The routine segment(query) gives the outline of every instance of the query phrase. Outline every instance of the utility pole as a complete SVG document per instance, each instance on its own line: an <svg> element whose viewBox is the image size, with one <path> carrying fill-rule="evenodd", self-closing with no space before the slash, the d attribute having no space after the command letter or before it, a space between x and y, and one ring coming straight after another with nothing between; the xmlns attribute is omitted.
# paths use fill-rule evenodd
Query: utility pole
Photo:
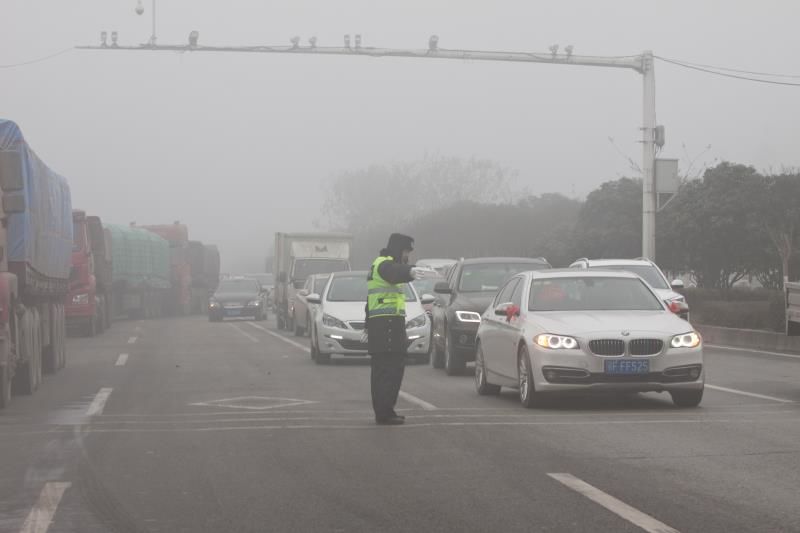
<svg viewBox="0 0 800 533"><path fill-rule="evenodd" d="M655 223L656 205L655 160L655 79L653 54L650 50L638 55L615 57L573 55L573 46L566 46L560 54L558 45L550 46L549 53L464 50L439 48L437 35L430 36L427 49L406 49L367 47L362 46L361 35L355 35L352 44L349 34L344 36L344 47L318 47L316 37L310 38L308 46L301 46L299 37L292 38L289 45L267 46L198 46L198 35L196 31L191 32L187 45L157 45L155 41L155 21L154 17L152 42L138 46L78 46L79 49L96 50L158 51L173 52L224 52L359 56L370 57L404 57L424 59L437 59L518 62L629 69L636 71L643 76L642 166L643 178L642 238L642 256L655 260ZM153 9L155 18L155 0L153 0Z"/></svg>

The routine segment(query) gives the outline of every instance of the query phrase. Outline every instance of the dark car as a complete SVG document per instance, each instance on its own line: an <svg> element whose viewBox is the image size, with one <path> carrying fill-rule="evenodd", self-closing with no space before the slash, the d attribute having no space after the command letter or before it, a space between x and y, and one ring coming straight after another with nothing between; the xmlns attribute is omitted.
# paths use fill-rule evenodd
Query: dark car
<svg viewBox="0 0 800 533"><path fill-rule="evenodd" d="M266 291L257 280L245 278L223 279L214 294L210 299L208 308L209 314L209 321L215 322L228 318L251 317L258 321L267 319Z"/></svg>
<svg viewBox="0 0 800 533"><path fill-rule="evenodd" d="M434 289L437 294L437 299L433 307L433 352L431 361L434 368L445 368L448 375L460 374L464 370L466 363L475 360L475 340L481 316L505 281L519 272L552 268L545 258L498 258L483 258L461 259L449 272L446 280L437 284Z"/></svg>

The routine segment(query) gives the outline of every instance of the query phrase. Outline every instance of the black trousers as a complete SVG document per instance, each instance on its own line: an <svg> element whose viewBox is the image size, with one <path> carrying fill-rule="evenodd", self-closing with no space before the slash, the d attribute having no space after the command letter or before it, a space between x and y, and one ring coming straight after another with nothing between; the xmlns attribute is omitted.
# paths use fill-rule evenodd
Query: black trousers
<svg viewBox="0 0 800 533"><path fill-rule="evenodd" d="M371 384L372 402L376 419L383 419L393 416L404 373L406 353L379 353L371 356Z"/></svg>

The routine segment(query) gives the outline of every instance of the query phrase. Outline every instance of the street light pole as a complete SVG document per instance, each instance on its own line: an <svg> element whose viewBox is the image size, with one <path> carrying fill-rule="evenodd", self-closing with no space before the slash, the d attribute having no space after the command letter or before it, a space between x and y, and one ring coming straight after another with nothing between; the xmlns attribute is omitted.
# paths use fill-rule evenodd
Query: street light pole
<svg viewBox="0 0 800 533"><path fill-rule="evenodd" d="M299 39L293 39L291 45L268 46L202 46L197 44L198 32L192 32L186 45L156 45L155 4L153 0L153 33L149 45L135 46L118 46L114 48L99 46L78 46L79 49L106 50L141 50L183 52L233 52L362 56L371 57L406 57L424 59L445 59L539 63L632 69L643 76L642 165L643 180L642 201L642 256L655 260L656 185L655 180L655 132L656 126L654 57L652 51L646 51L640 55L617 57L587 56L573 55L571 45L560 54L556 45L552 46L549 53L518 52L441 49L437 35L430 37L428 49L403 49L368 47L361 46L361 40L357 39L355 47L351 47L348 34L343 47L317 47L315 38L310 39L307 47L299 46Z"/></svg>
<svg viewBox="0 0 800 533"><path fill-rule="evenodd" d="M643 111L642 144L643 148L642 165L643 182L642 197L642 255L655 261L655 234L656 196L657 192L655 180L655 130L656 126L655 105L655 81L653 51L645 51L642 57L643 95Z"/></svg>

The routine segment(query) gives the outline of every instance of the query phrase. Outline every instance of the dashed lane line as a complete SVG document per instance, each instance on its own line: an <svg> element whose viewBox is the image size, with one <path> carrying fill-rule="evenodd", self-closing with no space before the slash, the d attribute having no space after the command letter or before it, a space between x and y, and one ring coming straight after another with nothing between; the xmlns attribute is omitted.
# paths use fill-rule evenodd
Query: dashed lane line
<svg viewBox="0 0 800 533"><path fill-rule="evenodd" d="M792 400L791 400L755 393L725 387L717 386L706 383L704 387L714 390L740 395L782 403L796 403Z"/></svg>
<svg viewBox="0 0 800 533"><path fill-rule="evenodd" d="M800 355L780 352L767 351L761 350L727 346L710 344L705 344L706 347L717 349L744 352L755 354L759 354L773 356L795 359L800 359Z"/></svg>
<svg viewBox="0 0 800 533"><path fill-rule="evenodd" d="M251 341L255 343L256 343L260 342L258 338L246 332L233 323L228 323L228 325Z"/></svg>
<svg viewBox="0 0 800 533"><path fill-rule="evenodd" d="M280 334L274 332L260 325L251 322L247 322L252 326L274 337L302 350L307 353L310 353L310 348L292 340ZM435 410L438 408L432 404L421 399L411 394L401 390L399 396L410 403L422 408L424 410Z"/></svg>
<svg viewBox="0 0 800 533"><path fill-rule="evenodd" d="M106 403L112 392L113 388L101 388L95 396L88 409L87 408L86 416L92 416L101 415L104 409Z"/></svg>
<svg viewBox="0 0 800 533"><path fill-rule="evenodd" d="M36 503L29 513L19 533L46 533L51 525L54 516L64 493L72 484L68 482L47 482L43 488Z"/></svg>
<svg viewBox="0 0 800 533"><path fill-rule="evenodd" d="M649 533L679 533L677 530L661 522L603 491L568 473L548 473L548 476L603 507L629 522Z"/></svg>
<svg viewBox="0 0 800 533"><path fill-rule="evenodd" d="M127 342L129 344L133 344L137 342L138 338L137 336L132 336L131 338L130 336Z"/></svg>
<svg viewBox="0 0 800 533"><path fill-rule="evenodd" d="M401 390L399 392L399 396L404 399L404 400L421 408L424 410L429 411L437 410L436 406L415 396L411 394Z"/></svg>
<svg viewBox="0 0 800 533"><path fill-rule="evenodd" d="M129 355L128 353L121 353L118 357L116 361L115 366L124 366L126 363L128 359Z"/></svg>

